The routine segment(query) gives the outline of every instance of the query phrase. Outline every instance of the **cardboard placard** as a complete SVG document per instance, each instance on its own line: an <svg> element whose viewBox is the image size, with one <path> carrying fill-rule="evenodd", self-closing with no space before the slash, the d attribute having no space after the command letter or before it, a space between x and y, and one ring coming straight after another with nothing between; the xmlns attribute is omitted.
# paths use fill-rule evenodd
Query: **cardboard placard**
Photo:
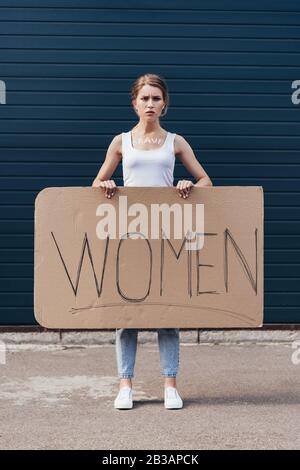
<svg viewBox="0 0 300 470"><path fill-rule="evenodd" d="M43 327L64 329L133 328L200 328L261 327L263 322L263 187L229 187L193 187L187 199L180 198L175 187L118 187L115 195L110 199L106 198L101 188L83 187L66 187L46 188L39 193L35 202L35 238L34 305L36 319ZM103 237L105 217L116 224L109 225L110 235ZM192 216L194 236L187 229L188 215ZM177 224L182 230L181 238L175 230L175 218ZM169 234L165 224L169 216L170 226Z"/></svg>

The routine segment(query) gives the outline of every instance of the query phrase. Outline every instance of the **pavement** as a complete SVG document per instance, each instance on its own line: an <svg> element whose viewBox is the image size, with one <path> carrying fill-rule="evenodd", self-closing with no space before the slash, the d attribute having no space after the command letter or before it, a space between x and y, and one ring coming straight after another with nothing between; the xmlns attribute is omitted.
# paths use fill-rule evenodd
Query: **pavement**
<svg viewBox="0 0 300 470"><path fill-rule="evenodd" d="M188 343L180 345L180 366L177 381L177 388L184 402L184 408L179 410L165 410L163 400L163 378L160 374L158 344L146 343L138 346L133 388L134 406L132 410L114 410L113 402L118 390L118 382L114 344L89 346L75 345L50 345L46 348L7 350L5 359L0 364L0 449L99 449L111 450L144 449L149 450L256 449L300 449L300 365L298 360L300 356L290 343L260 344L200 344Z"/></svg>

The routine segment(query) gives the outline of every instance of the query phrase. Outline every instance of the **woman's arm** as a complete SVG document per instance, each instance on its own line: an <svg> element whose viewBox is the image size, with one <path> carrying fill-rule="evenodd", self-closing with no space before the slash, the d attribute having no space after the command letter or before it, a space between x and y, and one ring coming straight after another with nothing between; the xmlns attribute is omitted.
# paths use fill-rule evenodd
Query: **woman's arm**
<svg viewBox="0 0 300 470"><path fill-rule="evenodd" d="M92 187L99 187L98 181L102 181L109 180L113 174L117 167L122 157L120 150L121 146L121 139L122 137L120 133L119 135L115 136L108 147L104 163L102 165L96 177L93 182Z"/></svg>
<svg viewBox="0 0 300 470"><path fill-rule="evenodd" d="M201 187L206 187L213 186L213 183L204 169L198 161L191 147L187 141L181 136L177 134L175 138L176 140L176 154L185 167L193 176L197 181L194 185L192 181L184 180L179 181L176 188L178 190L180 197L188 197L190 189L194 186Z"/></svg>
<svg viewBox="0 0 300 470"><path fill-rule="evenodd" d="M194 186L213 186L212 182L208 175L204 169L198 161L191 147L187 141L180 135L176 135L177 143L176 141L178 152L178 157L187 169L193 176L197 181Z"/></svg>
<svg viewBox="0 0 300 470"><path fill-rule="evenodd" d="M116 185L114 181L110 179L117 167L122 158L121 147L122 135L120 134L113 138L107 150L105 160L92 184L92 187L102 187L105 192L105 196L110 197L114 195L116 189Z"/></svg>

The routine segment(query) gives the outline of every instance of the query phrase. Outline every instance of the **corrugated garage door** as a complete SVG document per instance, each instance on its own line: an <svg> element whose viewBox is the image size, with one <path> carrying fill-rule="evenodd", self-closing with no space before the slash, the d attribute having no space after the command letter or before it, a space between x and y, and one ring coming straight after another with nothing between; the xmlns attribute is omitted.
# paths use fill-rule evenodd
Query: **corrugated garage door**
<svg viewBox="0 0 300 470"><path fill-rule="evenodd" d="M0 212L1 222L1 289L0 324L35 324L33 312L33 255L34 199L40 190L48 186L90 186L103 160L107 147L113 136L132 127L136 121L130 106L129 86L138 75L148 72L161 74L168 80L171 96L171 107L161 126L186 137L215 185L263 185L265 193L265 316L267 323L300 322L300 221L300 106L292 102L292 82L300 79L300 2L296 0L243 0L160 1L152 0L120 1L86 0L0 0L0 78L6 85L6 104L0 104L1 160ZM189 177L181 165L177 163L175 185L180 177ZM118 185L122 185L121 165L114 177Z"/></svg>

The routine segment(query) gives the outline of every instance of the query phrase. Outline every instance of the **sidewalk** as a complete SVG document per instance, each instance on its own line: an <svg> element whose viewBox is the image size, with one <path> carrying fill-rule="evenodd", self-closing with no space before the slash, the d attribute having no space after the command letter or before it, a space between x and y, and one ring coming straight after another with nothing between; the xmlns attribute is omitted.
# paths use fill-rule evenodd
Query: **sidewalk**
<svg viewBox="0 0 300 470"><path fill-rule="evenodd" d="M163 379L160 374L158 345L152 343L138 344L134 384L135 405L132 410L114 410L113 403L118 388L118 384L114 345L108 344L87 347L54 345L47 350L40 349L6 352L6 364L0 365L1 380L0 387L0 414L1 420L0 449L229 449L300 449L300 365L293 364L292 357L294 350L291 343L281 344L197 344L191 343L181 344L180 369L178 377L178 388L184 401L184 408L180 410L165 410L163 404Z"/></svg>

